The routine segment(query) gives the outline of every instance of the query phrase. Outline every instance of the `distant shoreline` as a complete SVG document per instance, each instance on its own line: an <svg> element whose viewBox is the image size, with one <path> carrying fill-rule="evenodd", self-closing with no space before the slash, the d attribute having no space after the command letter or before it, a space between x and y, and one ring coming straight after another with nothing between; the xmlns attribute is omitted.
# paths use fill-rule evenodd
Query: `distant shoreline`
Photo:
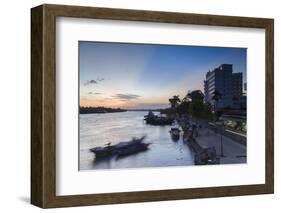
<svg viewBox="0 0 281 213"><path fill-rule="evenodd" d="M79 112L81 114L93 114L108 113L125 112L128 110L117 108L113 108L97 107L80 107Z"/></svg>
<svg viewBox="0 0 281 213"><path fill-rule="evenodd" d="M80 114L100 114L113 113L117 113L120 112L118 113L123 112L128 112L126 111L113 111L111 112L80 112Z"/></svg>
<svg viewBox="0 0 281 213"><path fill-rule="evenodd" d="M108 113L125 112L141 111L146 112L151 111L155 112L159 112L163 109L127 109L115 108L97 107L80 107L79 112L81 114L97 114Z"/></svg>

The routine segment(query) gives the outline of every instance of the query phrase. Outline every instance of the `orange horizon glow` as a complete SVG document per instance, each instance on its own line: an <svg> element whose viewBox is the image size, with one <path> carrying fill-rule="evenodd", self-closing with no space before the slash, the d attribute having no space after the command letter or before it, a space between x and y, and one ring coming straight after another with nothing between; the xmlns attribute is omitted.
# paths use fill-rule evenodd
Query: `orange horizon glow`
<svg viewBox="0 0 281 213"><path fill-rule="evenodd" d="M204 91L204 81L207 71L216 67L223 63L234 64L235 72L242 72L246 77L246 48L230 48L214 47L192 46L166 45L146 44L139 44L100 42L84 41L79 43L79 82L80 107L100 107L115 108L156 109L167 108L170 104L168 99L178 94L181 100L189 90L199 90Z"/></svg>
<svg viewBox="0 0 281 213"><path fill-rule="evenodd" d="M116 108L144 108L147 106L155 106L157 107L150 107L153 108L158 108L157 106L166 105L170 104L169 103L168 98L156 98L152 100L136 100L130 101L114 100L110 100L110 101L102 99L98 100L80 98L80 106L83 107L97 107Z"/></svg>

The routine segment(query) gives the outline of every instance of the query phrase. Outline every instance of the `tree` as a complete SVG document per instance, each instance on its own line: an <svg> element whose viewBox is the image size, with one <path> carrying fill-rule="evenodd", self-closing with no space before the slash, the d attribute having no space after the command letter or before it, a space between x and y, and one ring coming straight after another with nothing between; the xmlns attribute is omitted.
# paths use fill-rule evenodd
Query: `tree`
<svg viewBox="0 0 281 213"><path fill-rule="evenodd" d="M189 113L192 117L197 118L202 118L203 116L204 106L203 102L197 101L192 101L189 106Z"/></svg>
<svg viewBox="0 0 281 213"><path fill-rule="evenodd" d="M196 101L203 102L204 96L204 95L201 90L195 90L193 91L188 93L187 96L191 101Z"/></svg>
<svg viewBox="0 0 281 213"><path fill-rule="evenodd" d="M200 119L209 120L209 121L213 119L213 114L211 109L211 105L207 103L205 103L198 101L194 101L189 104L189 113L192 117Z"/></svg>
<svg viewBox="0 0 281 213"><path fill-rule="evenodd" d="M213 94L213 95L212 99L216 102L215 103L214 109L217 110L217 108L219 100L221 100L222 96L222 94L217 90L215 90Z"/></svg>
<svg viewBox="0 0 281 213"><path fill-rule="evenodd" d="M188 111L190 102L184 100L178 105L180 106L177 106L176 110L178 114L182 115L183 114L188 114Z"/></svg>
<svg viewBox="0 0 281 213"><path fill-rule="evenodd" d="M212 107L210 103L205 103L204 106L204 116L203 116L205 120L210 120L208 121L213 120L214 115L213 115L212 111Z"/></svg>
<svg viewBox="0 0 281 213"><path fill-rule="evenodd" d="M179 96L177 95L173 96L173 97L169 99L169 101L171 104L171 108L176 108L180 102Z"/></svg>

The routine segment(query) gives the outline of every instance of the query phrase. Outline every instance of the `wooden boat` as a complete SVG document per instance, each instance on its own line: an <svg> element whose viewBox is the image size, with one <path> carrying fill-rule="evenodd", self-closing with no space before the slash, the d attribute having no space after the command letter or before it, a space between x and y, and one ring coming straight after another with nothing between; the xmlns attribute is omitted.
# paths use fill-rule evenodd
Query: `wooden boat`
<svg viewBox="0 0 281 213"><path fill-rule="evenodd" d="M143 143L143 141L145 138L145 136L144 136L140 138L134 138L130 141L126 142L121 142L115 145L107 144L107 146L103 147L96 147L89 150L94 153L95 153L96 158L100 158L109 157L114 155L121 156L132 154L143 151L148 149L149 144L145 143Z"/></svg>
<svg viewBox="0 0 281 213"><path fill-rule="evenodd" d="M119 155L116 157L121 157L129 155L138 153L144 151L146 151L147 150L149 145L151 144L148 143L139 143L139 144L132 146L127 147L126 149L122 149L118 151L117 155Z"/></svg>
<svg viewBox="0 0 281 213"><path fill-rule="evenodd" d="M167 118L157 117L157 118L146 120L146 123L152 125L164 126L165 125L171 125L173 121L173 120Z"/></svg>
<svg viewBox="0 0 281 213"><path fill-rule="evenodd" d="M180 131L181 131L179 126L177 122L174 122L172 126L171 125L170 134L173 136L179 136L180 135Z"/></svg>
<svg viewBox="0 0 281 213"><path fill-rule="evenodd" d="M176 123L174 123L171 128L169 132L170 132L172 140L174 141L178 141L180 137L180 134L181 130L179 129L179 125Z"/></svg>
<svg viewBox="0 0 281 213"><path fill-rule="evenodd" d="M145 120L147 124L154 125L170 125L172 124L174 120L170 118L164 116L160 116L154 115L151 111L147 114L149 115L144 116L144 120Z"/></svg>

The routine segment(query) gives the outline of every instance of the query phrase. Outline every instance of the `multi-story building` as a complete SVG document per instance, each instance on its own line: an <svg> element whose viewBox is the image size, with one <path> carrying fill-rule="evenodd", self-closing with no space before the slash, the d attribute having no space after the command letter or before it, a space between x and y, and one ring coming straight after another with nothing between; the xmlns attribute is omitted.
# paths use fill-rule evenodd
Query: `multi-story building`
<svg viewBox="0 0 281 213"><path fill-rule="evenodd" d="M239 73L234 73L232 74L232 78L233 94L234 98L238 98L242 96L243 90L242 78L242 74L241 72Z"/></svg>
<svg viewBox="0 0 281 213"><path fill-rule="evenodd" d="M206 74L206 78L204 82L204 92L205 96L204 98L205 102L207 102L211 103L214 108L222 108L233 107L233 102L235 98L239 99L242 95L242 73L233 73L233 65L231 64L223 64L216 68L212 71L208 71ZM219 97L218 101L214 100L215 90L218 95L219 93Z"/></svg>

